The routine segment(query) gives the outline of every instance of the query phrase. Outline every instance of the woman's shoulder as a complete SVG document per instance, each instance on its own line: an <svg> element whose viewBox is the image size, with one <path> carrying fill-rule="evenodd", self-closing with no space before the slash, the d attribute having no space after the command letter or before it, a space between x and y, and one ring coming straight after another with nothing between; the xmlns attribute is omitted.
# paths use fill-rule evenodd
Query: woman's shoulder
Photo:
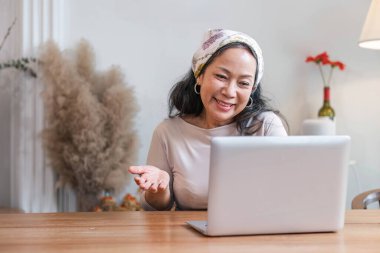
<svg viewBox="0 0 380 253"><path fill-rule="evenodd" d="M157 134L162 135L173 135L178 132L184 130L180 130L183 128L183 123L181 118L177 116L170 118L166 118L161 121L155 128L154 132Z"/></svg>
<svg viewBox="0 0 380 253"><path fill-rule="evenodd" d="M156 130L161 131L169 129L175 127L179 122L179 117L175 116L177 117L170 118L166 118L161 121L156 127Z"/></svg>
<svg viewBox="0 0 380 253"><path fill-rule="evenodd" d="M282 121L280 117L275 113L272 111L267 111L260 113L257 117L257 119L263 122L272 122L276 124L276 123L280 123L282 126Z"/></svg>
<svg viewBox="0 0 380 253"><path fill-rule="evenodd" d="M257 122L260 122L261 126L260 130L255 134L258 135L262 135L269 136L267 135L278 136L286 136L287 132L284 126L283 121L280 116L275 113L272 111L267 111L259 114L256 119Z"/></svg>

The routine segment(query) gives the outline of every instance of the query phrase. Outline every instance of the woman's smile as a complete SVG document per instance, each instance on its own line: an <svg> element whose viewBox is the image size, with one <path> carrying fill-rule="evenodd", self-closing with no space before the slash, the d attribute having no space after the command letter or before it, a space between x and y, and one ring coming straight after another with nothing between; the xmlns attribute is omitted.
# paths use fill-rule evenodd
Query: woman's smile
<svg viewBox="0 0 380 253"><path fill-rule="evenodd" d="M225 102L216 98L215 99L216 103L217 101L217 107L223 111L227 112L228 111L234 106L234 104Z"/></svg>

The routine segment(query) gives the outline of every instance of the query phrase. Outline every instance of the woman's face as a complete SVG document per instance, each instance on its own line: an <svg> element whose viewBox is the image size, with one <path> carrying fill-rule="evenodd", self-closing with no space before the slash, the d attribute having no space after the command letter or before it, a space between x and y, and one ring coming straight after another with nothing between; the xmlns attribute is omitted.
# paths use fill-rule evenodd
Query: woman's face
<svg viewBox="0 0 380 253"><path fill-rule="evenodd" d="M225 125L232 123L235 116L241 112L246 106L253 88L256 69L256 60L248 49L242 48L230 48L225 50L222 54L216 57L210 65L205 69L204 73L197 78L197 83L201 86L200 91L200 95L204 108L201 117L205 122L205 128L212 128Z"/></svg>

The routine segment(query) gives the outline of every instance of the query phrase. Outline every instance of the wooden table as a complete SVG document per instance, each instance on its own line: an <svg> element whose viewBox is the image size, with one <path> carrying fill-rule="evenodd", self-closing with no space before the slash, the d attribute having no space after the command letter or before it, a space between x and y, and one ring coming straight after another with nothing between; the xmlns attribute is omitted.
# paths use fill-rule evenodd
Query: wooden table
<svg viewBox="0 0 380 253"><path fill-rule="evenodd" d="M40 214L19 214L15 213L5 214L0 214L0 252L8 253L13 252L50 252L121 252L125 253L134 252L138 253L175 252L261 252L315 252L319 253L348 252L380 252L380 210L351 210L346 212L346 223L344 229L336 233L320 233L277 235L240 236L209 238L198 233L186 225L186 220L206 219L206 212L124 212L102 213L62 213Z"/></svg>
<svg viewBox="0 0 380 253"><path fill-rule="evenodd" d="M0 207L0 214L3 213L23 213L23 211L19 209L13 208L8 208Z"/></svg>

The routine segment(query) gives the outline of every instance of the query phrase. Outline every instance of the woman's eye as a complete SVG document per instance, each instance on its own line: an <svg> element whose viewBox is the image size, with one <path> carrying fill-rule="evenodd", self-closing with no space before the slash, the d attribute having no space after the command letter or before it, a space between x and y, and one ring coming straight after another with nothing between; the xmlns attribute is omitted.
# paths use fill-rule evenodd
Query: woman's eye
<svg viewBox="0 0 380 253"><path fill-rule="evenodd" d="M252 85L248 82L241 82L240 84L244 86L249 86Z"/></svg>
<svg viewBox="0 0 380 253"><path fill-rule="evenodd" d="M227 77L223 75L220 74L216 74L216 77L220 79L227 79Z"/></svg>

